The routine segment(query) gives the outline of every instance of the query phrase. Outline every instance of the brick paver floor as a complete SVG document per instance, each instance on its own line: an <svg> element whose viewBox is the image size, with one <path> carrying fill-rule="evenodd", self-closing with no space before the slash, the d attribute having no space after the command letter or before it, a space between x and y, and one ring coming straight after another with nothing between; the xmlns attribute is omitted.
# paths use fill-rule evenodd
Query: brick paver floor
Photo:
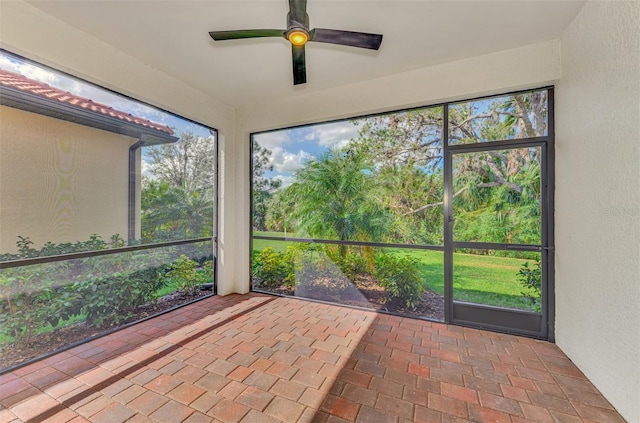
<svg viewBox="0 0 640 423"><path fill-rule="evenodd" d="M555 345L536 340L288 298L251 294L213 297L125 329L0 376L0 422L24 421L77 422L279 422L514 422L549 422L554 423L624 422L602 395Z"/></svg>

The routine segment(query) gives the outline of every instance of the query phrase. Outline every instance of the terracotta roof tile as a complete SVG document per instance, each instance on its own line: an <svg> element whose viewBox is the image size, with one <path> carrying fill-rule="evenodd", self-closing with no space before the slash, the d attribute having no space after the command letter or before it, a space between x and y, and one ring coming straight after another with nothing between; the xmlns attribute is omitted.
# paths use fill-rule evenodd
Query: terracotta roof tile
<svg viewBox="0 0 640 423"><path fill-rule="evenodd" d="M50 86L44 83L29 79L21 75L2 69L0 69L0 85L36 95L87 110L141 126L163 132L173 136L173 130L168 126L153 122L147 119L135 116L100 103L70 93Z"/></svg>

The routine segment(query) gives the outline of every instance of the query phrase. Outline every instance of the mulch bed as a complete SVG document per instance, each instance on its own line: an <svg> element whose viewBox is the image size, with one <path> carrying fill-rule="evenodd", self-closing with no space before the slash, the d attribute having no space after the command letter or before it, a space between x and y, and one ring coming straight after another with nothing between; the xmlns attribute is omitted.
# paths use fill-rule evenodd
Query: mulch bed
<svg viewBox="0 0 640 423"><path fill-rule="evenodd" d="M434 291L427 289L414 309L407 308L403 300L397 299L387 302L385 289L379 285L374 278L368 275L357 276L354 282L337 281L329 278L317 278L305 283L299 284L295 287L281 286L274 287L262 286L254 279L254 290L283 295L302 297L346 305L401 314L413 317L425 318L444 321L444 297Z"/></svg>
<svg viewBox="0 0 640 423"><path fill-rule="evenodd" d="M7 368L58 349L75 342L83 340L112 329L114 327L100 327L90 326L83 323L78 323L46 333L34 335L28 343L14 343L0 347L0 370ZM121 323L121 325L132 322L161 313L174 307L211 295L212 290L198 290L191 293L177 292L161 298L155 303L142 306L138 308L134 316Z"/></svg>

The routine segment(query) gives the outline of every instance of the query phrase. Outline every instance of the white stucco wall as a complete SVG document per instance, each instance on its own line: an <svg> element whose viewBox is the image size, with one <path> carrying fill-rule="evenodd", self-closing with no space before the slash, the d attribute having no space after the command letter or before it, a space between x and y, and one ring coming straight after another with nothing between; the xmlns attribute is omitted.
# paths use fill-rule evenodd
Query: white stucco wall
<svg viewBox="0 0 640 423"><path fill-rule="evenodd" d="M128 149L138 139L5 106L0 106L0 253L16 253L18 236L27 237L34 243L33 247L39 249L48 241L56 243L87 241L92 234L97 234L108 242L112 235L117 234L126 239L128 230Z"/></svg>
<svg viewBox="0 0 640 423"><path fill-rule="evenodd" d="M388 111L449 101L548 85L552 84L561 76L559 41L549 41L425 68L350 85L294 97L287 100L265 104L258 104L240 111L240 123L243 131L256 131L357 116L364 114Z"/></svg>
<svg viewBox="0 0 640 423"><path fill-rule="evenodd" d="M563 76L556 89L556 311L556 341L561 348L612 403L629 422L640 422L640 2L592 2L587 4L562 37L562 58Z"/></svg>

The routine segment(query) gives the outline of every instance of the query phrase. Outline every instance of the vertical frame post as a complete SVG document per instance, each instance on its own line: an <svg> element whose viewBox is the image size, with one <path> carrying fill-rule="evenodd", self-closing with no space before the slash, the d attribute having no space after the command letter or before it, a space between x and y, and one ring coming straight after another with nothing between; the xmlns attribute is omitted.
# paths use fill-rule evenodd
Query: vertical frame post
<svg viewBox="0 0 640 423"><path fill-rule="evenodd" d="M444 294L445 320L446 323L451 323L453 319L453 219L454 221L452 204L453 200L453 192L452 157L449 151L449 103L443 105L443 144L444 166L444 208L443 212L444 222Z"/></svg>

